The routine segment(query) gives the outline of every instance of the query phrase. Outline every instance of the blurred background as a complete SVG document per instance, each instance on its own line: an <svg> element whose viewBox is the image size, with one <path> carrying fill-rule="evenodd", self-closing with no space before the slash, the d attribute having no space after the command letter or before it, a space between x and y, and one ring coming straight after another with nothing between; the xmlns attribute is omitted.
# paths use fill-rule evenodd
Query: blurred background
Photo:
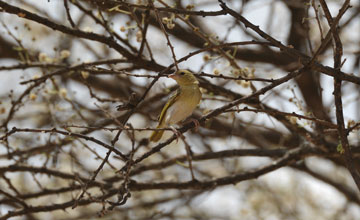
<svg viewBox="0 0 360 220"><path fill-rule="evenodd" d="M0 219L258 219L360 219L359 189L354 180L360 166L359 127L360 3L355 0L229 0L225 1L207 0L127 0L0 0ZM199 120L200 126L195 130L193 124L184 122L176 126L185 136L177 140L171 130L167 131L159 143L153 143L148 140L163 106L176 88L176 83L166 76L177 68L188 69L197 75L203 95L201 103L190 118ZM334 88L334 76L340 76L342 94ZM341 128L336 109L344 119L345 130ZM333 21L334 32L329 31Z"/></svg>

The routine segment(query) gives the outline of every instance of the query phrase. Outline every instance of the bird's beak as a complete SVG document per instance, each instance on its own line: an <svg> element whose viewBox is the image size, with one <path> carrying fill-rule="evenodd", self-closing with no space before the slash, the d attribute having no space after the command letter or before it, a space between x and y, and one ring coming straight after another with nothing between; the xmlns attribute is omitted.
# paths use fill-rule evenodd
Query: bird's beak
<svg viewBox="0 0 360 220"><path fill-rule="evenodd" d="M167 77L174 79L174 81L177 77L178 76L174 73L172 74L171 74Z"/></svg>

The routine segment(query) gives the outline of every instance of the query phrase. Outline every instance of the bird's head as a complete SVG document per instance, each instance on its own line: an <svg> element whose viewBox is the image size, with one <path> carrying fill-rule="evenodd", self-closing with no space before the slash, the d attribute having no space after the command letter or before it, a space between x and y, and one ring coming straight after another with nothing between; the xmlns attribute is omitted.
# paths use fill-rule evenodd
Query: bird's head
<svg viewBox="0 0 360 220"><path fill-rule="evenodd" d="M190 85L199 84L199 83L195 76L190 71L184 70L178 70L173 74L169 75L169 77L175 80L180 86L185 85Z"/></svg>

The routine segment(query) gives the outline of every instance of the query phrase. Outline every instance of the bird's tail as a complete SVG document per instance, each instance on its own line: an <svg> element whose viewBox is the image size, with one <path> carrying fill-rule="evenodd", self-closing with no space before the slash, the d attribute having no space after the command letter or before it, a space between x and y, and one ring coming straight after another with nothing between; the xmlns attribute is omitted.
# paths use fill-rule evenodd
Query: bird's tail
<svg viewBox="0 0 360 220"><path fill-rule="evenodd" d="M164 132L164 130L156 130L158 131L153 131L153 132L150 137L150 141L155 142L159 141L162 136ZM156 127L159 128L159 127L160 126Z"/></svg>

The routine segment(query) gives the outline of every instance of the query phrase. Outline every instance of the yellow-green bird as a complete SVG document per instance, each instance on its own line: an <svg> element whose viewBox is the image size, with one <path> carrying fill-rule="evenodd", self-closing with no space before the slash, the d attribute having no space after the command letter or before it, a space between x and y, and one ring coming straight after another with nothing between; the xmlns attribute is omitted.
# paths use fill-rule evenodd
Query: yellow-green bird
<svg viewBox="0 0 360 220"><path fill-rule="evenodd" d="M168 101L163 108L158 120L159 122L157 128L164 128L170 125L175 124L185 119L190 116L196 107L199 103L201 99L202 94L199 88L199 83L194 75L190 71L184 70L179 70L172 74L168 76L175 80L179 86L179 87L172 97ZM150 137L150 141L156 142L159 141L162 136L164 131L160 130L161 131L154 131Z"/></svg>

